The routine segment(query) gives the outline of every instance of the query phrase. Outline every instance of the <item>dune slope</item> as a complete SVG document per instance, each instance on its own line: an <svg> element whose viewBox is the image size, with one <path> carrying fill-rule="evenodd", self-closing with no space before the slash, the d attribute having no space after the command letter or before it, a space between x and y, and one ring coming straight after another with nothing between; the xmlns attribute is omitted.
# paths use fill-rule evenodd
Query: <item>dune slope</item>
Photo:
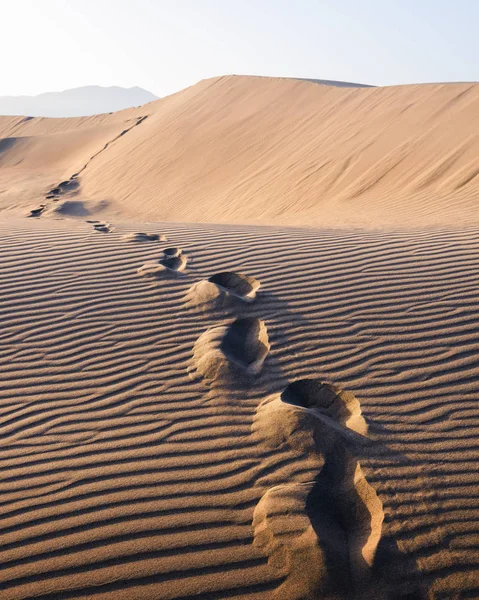
<svg viewBox="0 0 479 600"><path fill-rule="evenodd" d="M81 177L81 197L108 201L117 214L174 221L230 222L316 226L352 225L373 227L422 225L478 222L479 84L433 84L378 88L341 88L292 79L228 76L205 81L135 111L149 116L144 122L112 143L91 162ZM97 151L104 147L103 128L134 113L124 111L113 115L94 117L89 120L41 120L38 127L39 143L51 148L51 169L61 164L64 175L65 157L58 158L53 148L67 136L75 150L69 175L77 171L77 153L92 156L92 140L98 134ZM11 165L10 153L22 155L28 150L5 142L0 159ZM16 125L15 136L26 136L36 128L37 119ZM52 139L49 134L60 127L69 132ZM5 127L5 118L0 121L2 136L14 135Z"/></svg>

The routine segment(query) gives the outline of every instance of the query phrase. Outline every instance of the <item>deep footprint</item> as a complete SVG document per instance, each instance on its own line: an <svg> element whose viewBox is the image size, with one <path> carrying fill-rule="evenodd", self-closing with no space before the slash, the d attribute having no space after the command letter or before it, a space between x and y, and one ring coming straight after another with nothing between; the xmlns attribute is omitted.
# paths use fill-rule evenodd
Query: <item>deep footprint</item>
<svg viewBox="0 0 479 600"><path fill-rule="evenodd" d="M208 281L214 284L224 291L237 297L247 302L253 302L256 296L256 292L260 286L260 282L253 277L241 273L231 272L220 272L209 277Z"/></svg>
<svg viewBox="0 0 479 600"><path fill-rule="evenodd" d="M232 272L221 272L213 275L206 280L199 281L192 286L187 293L185 300L188 305L193 306L207 305L210 306L225 306L229 303L233 305L235 299L248 303L254 302L256 298L256 293L260 286L260 282L254 278L242 273Z"/></svg>
<svg viewBox="0 0 479 600"><path fill-rule="evenodd" d="M381 598L378 587L371 584L373 560L381 535L383 516L382 504L375 491L366 479L353 451L366 439L367 426L362 416L359 402L352 393L315 379L303 379L288 385L283 392L272 396L259 405L252 428L268 448L274 449L288 446L294 451L324 460L323 468L314 481L309 483L278 486L268 491L258 504L254 514L255 545L268 554L271 564L279 568L287 565L288 574L285 581L278 589L275 597L302 600L320 598Z"/></svg>
<svg viewBox="0 0 479 600"><path fill-rule="evenodd" d="M315 379L305 379L292 383L280 394L272 395L259 404L252 426L253 433L269 448L288 446L296 452L308 454L321 451L324 440L332 435L339 435L345 443L354 446L368 443L367 433L368 427L361 413L360 403L352 393L342 390L338 387Z"/></svg>
<svg viewBox="0 0 479 600"><path fill-rule="evenodd" d="M43 204L38 207L30 210L30 212L29 216L37 217L41 215L45 209L46 207L47 206Z"/></svg>
<svg viewBox="0 0 479 600"><path fill-rule="evenodd" d="M282 402L307 409L335 420L346 427L361 434L367 434L367 426L362 416L360 404L356 397L351 392L343 390L336 386L321 381L317 379L303 379L294 382L287 386L281 395Z"/></svg>
<svg viewBox="0 0 479 600"><path fill-rule="evenodd" d="M158 263L151 261L146 263L136 271L138 274L144 276L159 276L166 273L179 274L186 268L187 258L179 248L169 248L163 251L164 254Z"/></svg>
<svg viewBox="0 0 479 600"><path fill-rule="evenodd" d="M175 247L170 247L163 250L164 256L167 258L174 258L179 257L182 253L182 252L181 248Z"/></svg>
<svg viewBox="0 0 479 600"><path fill-rule="evenodd" d="M110 223L106 223L98 222L100 223L96 223L92 226L94 227L94 231L96 231L104 233L109 233L113 230Z"/></svg>
<svg viewBox="0 0 479 600"><path fill-rule="evenodd" d="M382 504L375 491L367 481L357 460L346 452L342 444L332 444L326 452L325 465L314 482L277 486L271 489L262 497L255 510L253 519L254 545L268 555L270 565L281 570L286 569L287 578L272 597L292 600L301 600L323 598L382 598L377 583L372 581L372 568L377 547L381 537L382 524L384 516Z"/></svg>
<svg viewBox="0 0 479 600"><path fill-rule="evenodd" d="M263 321L255 318L241 318L226 326L213 327L204 332L198 339L194 348L194 359L196 370L207 380L213 380L223 377L227 377L232 367L249 376L259 374L270 348L266 326Z"/></svg>

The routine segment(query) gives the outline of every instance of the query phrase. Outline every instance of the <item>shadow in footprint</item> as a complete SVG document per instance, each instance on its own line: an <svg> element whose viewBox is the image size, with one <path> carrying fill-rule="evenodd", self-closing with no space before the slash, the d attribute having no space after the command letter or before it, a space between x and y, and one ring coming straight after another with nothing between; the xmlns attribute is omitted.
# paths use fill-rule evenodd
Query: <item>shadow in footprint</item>
<svg viewBox="0 0 479 600"><path fill-rule="evenodd" d="M270 349L266 327L263 321L252 317L238 318L228 327L220 345L220 349L229 361L236 365L248 374L257 374L261 371L263 363Z"/></svg>
<svg viewBox="0 0 479 600"><path fill-rule="evenodd" d="M323 552L325 567L325 575L322 585L344 594L353 594L357 597L365 597L370 589L374 560L381 534L383 515L382 504L373 488L368 484L358 461L346 448L342 441L335 436L323 446L324 465L314 482L305 504L306 513L311 523Z"/></svg>

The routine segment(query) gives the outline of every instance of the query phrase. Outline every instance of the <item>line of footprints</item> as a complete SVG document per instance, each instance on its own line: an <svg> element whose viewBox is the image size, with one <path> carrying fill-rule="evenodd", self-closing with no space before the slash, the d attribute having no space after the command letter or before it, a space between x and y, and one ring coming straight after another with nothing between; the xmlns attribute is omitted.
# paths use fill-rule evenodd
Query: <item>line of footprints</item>
<svg viewBox="0 0 479 600"><path fill-rule="evenodd" d="M253 519L254 545L269 557L270 565L287 575L272 597L278 600L300 600L319 598L382 598L377 586L371 597L373 583L372 569L384 518L382 503L373 488L367 481L354 451L367 440L367 424L362 416L359 402L352 393L315 379L302 379L289 384L282 393L268 397L258 406L252 427L252 434L268 449L289 448L293 454L322 457L323 467L314 481L306 483L287 483L273 487L264 494L255 508ZM195 342L192 369L208 382L219 382L242 376L250 379L260 374L270 348L266 324L258 318L241 317L227 325L208 328ZM234 306L255 301L260 284L254 277L235 272L221 272L194 284L187 293L187 305ZM139 276L154 277L182 274L189 260L179 247L167 247L159 261L149 261L137 270ZM137 232L122 236L126 242L164 242L167 237L154 233ZM110 223L88 219L96 233L109 233L114 230ZM31 216L40 216L43 206L31 211Z"/></svg>
<svg viewBox="0 0 479 600"><path fill-rule="evenodd" d="M370 598L373 584L372 568L382 529L383 506L374 489L367 481L354 451L367 440L367 425L362 415L359 402L353 394L315 379L302 379L288 385L282 393L268 397L258 406L252 428L253 436L269 449L288 448L296 455L323 457L323 467L314 481L307 483L286 483L269 489L256 506L253 519L254 545L269 556L269 564L288 575L274 593L274 599L301 600L309 598ZM231 381L231 377L250 379L260 374L270 347L266 325L261 319L243 316L226 325L209 328L198 339L194 347L192 370L209 382ZM194 284L187 293L187 305L234 306L255 301L260 282L254 278L238 272L221 272ZM157 262L148 262L138 269L138 275L150 277L183 272L188 260L179 247L164 248L162 259ZM124 237L131 241L166 240L154 234L136 233ZM378 598L378 590L375 586L374 598Z"/></svg>

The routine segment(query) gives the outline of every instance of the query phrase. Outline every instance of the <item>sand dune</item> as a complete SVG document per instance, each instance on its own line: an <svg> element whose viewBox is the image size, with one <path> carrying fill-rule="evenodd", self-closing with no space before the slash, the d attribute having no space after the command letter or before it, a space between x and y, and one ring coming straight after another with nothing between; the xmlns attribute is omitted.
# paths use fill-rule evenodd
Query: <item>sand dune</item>
<svg viewBox="0 0 479 600"><path fill-rule="evenodd" d="M395 88L342 88L289 79L227 77L210 80L139 109L81 119L0 118L0 241L2 252L0 275L0 503L0 599L250 600L339 599L434 600L479 598L478 310L479 224L477 218L478 86L470 84L407 86Z"/></svg>
<svg viewBox="0 0 479 600"><path fill-rule="evenodd" d="M3 150L0 154L0 166L10 168L21 179L20 171L28 168L30 192L43 193L44 178L32 181L32 174L49 167L52 177L67 178L87 164L80 177L82 198L105 201L110 211L136 218L190 222L230 222L308 226L391 226L448 224L452 218L456 224L478 223L476 200L479 188L477 157L479 153L479 84L434 84L379 88L341 88L292 79L231 76L209 80L141 108L83 119L0 119ZM10 195L1 202L4 209L14 203Z"/></svg>

